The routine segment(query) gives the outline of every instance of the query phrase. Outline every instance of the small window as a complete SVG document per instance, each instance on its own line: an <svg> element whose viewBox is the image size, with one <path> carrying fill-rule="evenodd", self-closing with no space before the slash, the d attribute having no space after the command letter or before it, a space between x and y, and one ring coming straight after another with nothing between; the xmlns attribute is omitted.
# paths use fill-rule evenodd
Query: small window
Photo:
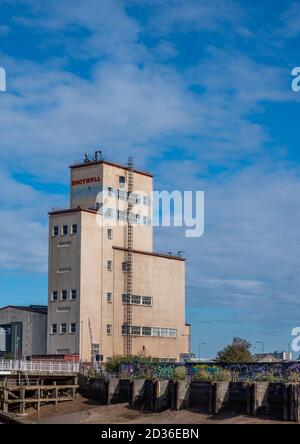
<svg viewBox="0 0 300 444"><path fill-rule="evenodd" d="M75 233L76 235L78 230L77 229L77 224L73 224L72 227L72 232L73 236Z"/></svg>
<svg viewBox="0 0 300 444"><path fill-rule="evenodd" d="M112 303L112 292L107 292L107 303Z"/></svg>
<svg viewBox="0 0 300 444"><path fill-rule="evenodd" d="M68 225L63 225L62 230L62 235L68 235Z"/></svg>
<svg viewBox="0 0 300 444"><path fill-rule="evenodd" d="M152 327L152 336L158 337L161 336L160 328L158 328L154 327L153 329Z"/></svg>
<svg viewBox="0 0 300 444"><path fill-rule="evenodd" d="M77 291L78 290L75 289L71 290L71 292L70 299L72 300L76 300L77 298Z"/></svg>
<svg viewBox="0 0 300 444"><path fill-rule="evenodd" d="M152 298L147 296L143 296L142 299L142 305L146 305L151 306L152 304Z"/></svg>
<svg viewBox="0 0 300 444"><path fill-rule="evenodd" d="M52 300L53 301L57 301L58 299L58 292L56 291L52 291L51 301Z"/></svg>
<svg viewBox="0 0 300 444"><path fill-rule="evenodd" d="M133 295L132 298L132 304L140 305L141 303L141 296L135 295Z"/></svg>
<svg viewBox="0 0 300 444"><path fill-rule="evenodd" d="M124 190L120 190L119 188L118 193L118 197L121 201L122 200L126 201L127 195L127 194Z"/></svg>
<svg viewBox="0 0 300 444"><path fill-rule="evenodd" d="M53 236L58 236L59 234L59 227L58 226L54 226L53 229Z"/></svg>
<svg viewBox="0 0 300 444"><path fill-rule="evenodd" d="M53 335L57 334L57 324L52 324L51 327L51 334Z"/></svg>
<svg viewBox="0 0 300 444"><path fill-rule="evenodd" d="M148 197L147 196L143 196L143 204L147 206L148 204Z"/></svg>
<svg viewBox="0 0 300 444"><path fill-rule="evenodd" d="M122 335L126 335L130 334L130 328L127 324L123 324L122 327Z"/></svg>
<svg viewBox="0 0 300 444"><path fill-rule="evenodd" d="M113 238L113 229L109 228L107 231L107 236L109 240L112 240Z"/></svg>
<svg viewBox="0 0 300 444"><path fill-rule="evenodd" d="M128 263L127 262L123 262L122 265L122 272L127 272L128 268Z"/></svg>
<svg viewBox="0 0 300 444"><path fill-rule="evenodd" d="M119 183L122 184L120 185L125 184L126 180L124 176L119 176Z"/></svg>
<svg viewBox="0 0 300 444"><path fill-rule="evenodd" d="M127 304L131 303L130 302L130 297L126 294L122 294L122 303Z"/></svg>
<svg viewBox="0 0 300 444"><path fill-rule="evenodd" d="M111 324L107 324L107 335L112 335L112 325Z"/></svg>
<svg viewBox="0 0 300 444"><path fill-rule="evenodd" d="M75 334L76 332L76 323L71 323L70 326L70 334Z"/></svg>
<svg viewBox="0 0 300 444"><path fill-rule="evenodd" d="M131 329L131 334L134 335L141 335L141 327L139 326L132 326Z"/></svg>
<svg viewBox="0 0 300 444"><path fill-rule="evenodd" d="M66 323L62 323L60 327L60 334L66 334L67 330L67 325Z"/></svg>
<svg viewBox="0 0 300 444"><path fill-rule="evenodd" d="M142 335L147 336L151 336L151 327L142 327Z"/></svg>
<svg viewBox="0 0 300 444"><path fill-rule="evenodd" d="M112 187L108 187L108 196L113 197L114 195L113 188Z"/></svg>
<svg viewBox="0 0 300 444"><path fill-rule="evenodd" d="M177 330L175 329L169 329L169 337L176 337L177 335Z"/></svg>
<svg viewBox="0 0 300 444"><path fill-rule="evenodd" d="M112 271L112 262L113 261L109 260L107 262L107 269L110 271Z"/></svg>
<svg viewBox="0 0 300 444"><path fill-rule="evenodd" d="M62 301L66 301L67 299L67 290L62 290L61 295L61 299Z"/></svg>
<svg viewBox="0 0 300 444"><path fill-rule="evenodd" d="M165 328L161 328L160 330L161 332L161 336L163 337L167 337L169 336L168 331L169 333L169 329Z"/></svg>

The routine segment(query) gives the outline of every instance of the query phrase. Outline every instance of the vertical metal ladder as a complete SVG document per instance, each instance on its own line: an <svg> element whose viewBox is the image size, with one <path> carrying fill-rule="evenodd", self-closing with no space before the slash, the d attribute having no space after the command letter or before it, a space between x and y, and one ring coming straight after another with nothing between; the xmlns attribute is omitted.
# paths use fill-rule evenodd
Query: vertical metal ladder
<svg viewBox="0 0 300 444"><path fill-rule="evenodd" d="M125 321L125 328L126 328L124 353L127 357L132 355L132 336L131 332L132 322L132 303L133 281L133 217L132 210L134 205L133 198L132 194L134 190L134 180L133 163L133 159L134 158L130 157L128 163L128 194L127 217L127 244L125 246L126 256L125 290L126 298L126 303L124 307L125 313L124 319ZM125 238L125 243L126 244L126 236Z"/></svg>
<svg viewBox="0 0 300 444"><path fill-rule="evenodd" d="M91 322L90 318L88 318L88 323L90 339L91 349L91 359L93 366L93 368L95 368L96 362L96 357L94 347L93 334Z"/></svg>

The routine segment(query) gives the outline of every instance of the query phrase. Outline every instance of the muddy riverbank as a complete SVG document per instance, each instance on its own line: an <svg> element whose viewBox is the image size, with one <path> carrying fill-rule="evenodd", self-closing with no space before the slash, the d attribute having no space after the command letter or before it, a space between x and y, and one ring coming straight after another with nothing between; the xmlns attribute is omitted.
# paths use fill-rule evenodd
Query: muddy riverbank
<svg viewBox="0 0 300 444"><path fill-rule="evenodd" d="M34 413L29 414L27 418L35 423L44 424L213 424L274 424L279 423L290 424L286 421L278 421L267 418L268 419L250 417L242 415L234 415L226 414L214 416L200 413L194 410L182 410L180 411L168 410L158 413L146 413L131 408L126 404L118 404L105 406L97 404L85 399L79 399L73 403L62 404L56 409L52 406L47 406L41 409L41 413L39 417Z"/></svg>

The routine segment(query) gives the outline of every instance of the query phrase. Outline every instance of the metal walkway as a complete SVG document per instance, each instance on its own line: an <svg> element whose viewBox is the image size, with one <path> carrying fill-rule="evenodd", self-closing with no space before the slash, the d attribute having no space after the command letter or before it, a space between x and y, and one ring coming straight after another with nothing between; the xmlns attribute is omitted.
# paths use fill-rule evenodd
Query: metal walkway
<svg viewBox="0 0 300 444"><path fill-rule="evenodd" d="M39 373L51 373L55 374L62 373L78 373L80 369L80 363L62 362L53 362L33 361L11 360L0 360L0 373L7 373L22 372L38 374Z"/></svg>

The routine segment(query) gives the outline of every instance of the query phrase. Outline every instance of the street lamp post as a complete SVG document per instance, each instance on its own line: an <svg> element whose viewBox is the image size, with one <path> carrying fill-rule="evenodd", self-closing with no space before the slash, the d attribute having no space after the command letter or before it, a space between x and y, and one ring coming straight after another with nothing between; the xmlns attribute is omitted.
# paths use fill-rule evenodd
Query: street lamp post
<svg viewBox="0 0 300 444"><path fill-rule="evenodd" d="M261 350L263 355L265 351L264 348L264 342L262 341L256 341L256 343L261 345Z"/></svg>
<svg viewBox="0 0 300 444"><path fill-rule="evenodd" d="M202 342L198 344L199 356L199 362L201 359L201 345L205 345L207 343L204 342Z"/></svg>

